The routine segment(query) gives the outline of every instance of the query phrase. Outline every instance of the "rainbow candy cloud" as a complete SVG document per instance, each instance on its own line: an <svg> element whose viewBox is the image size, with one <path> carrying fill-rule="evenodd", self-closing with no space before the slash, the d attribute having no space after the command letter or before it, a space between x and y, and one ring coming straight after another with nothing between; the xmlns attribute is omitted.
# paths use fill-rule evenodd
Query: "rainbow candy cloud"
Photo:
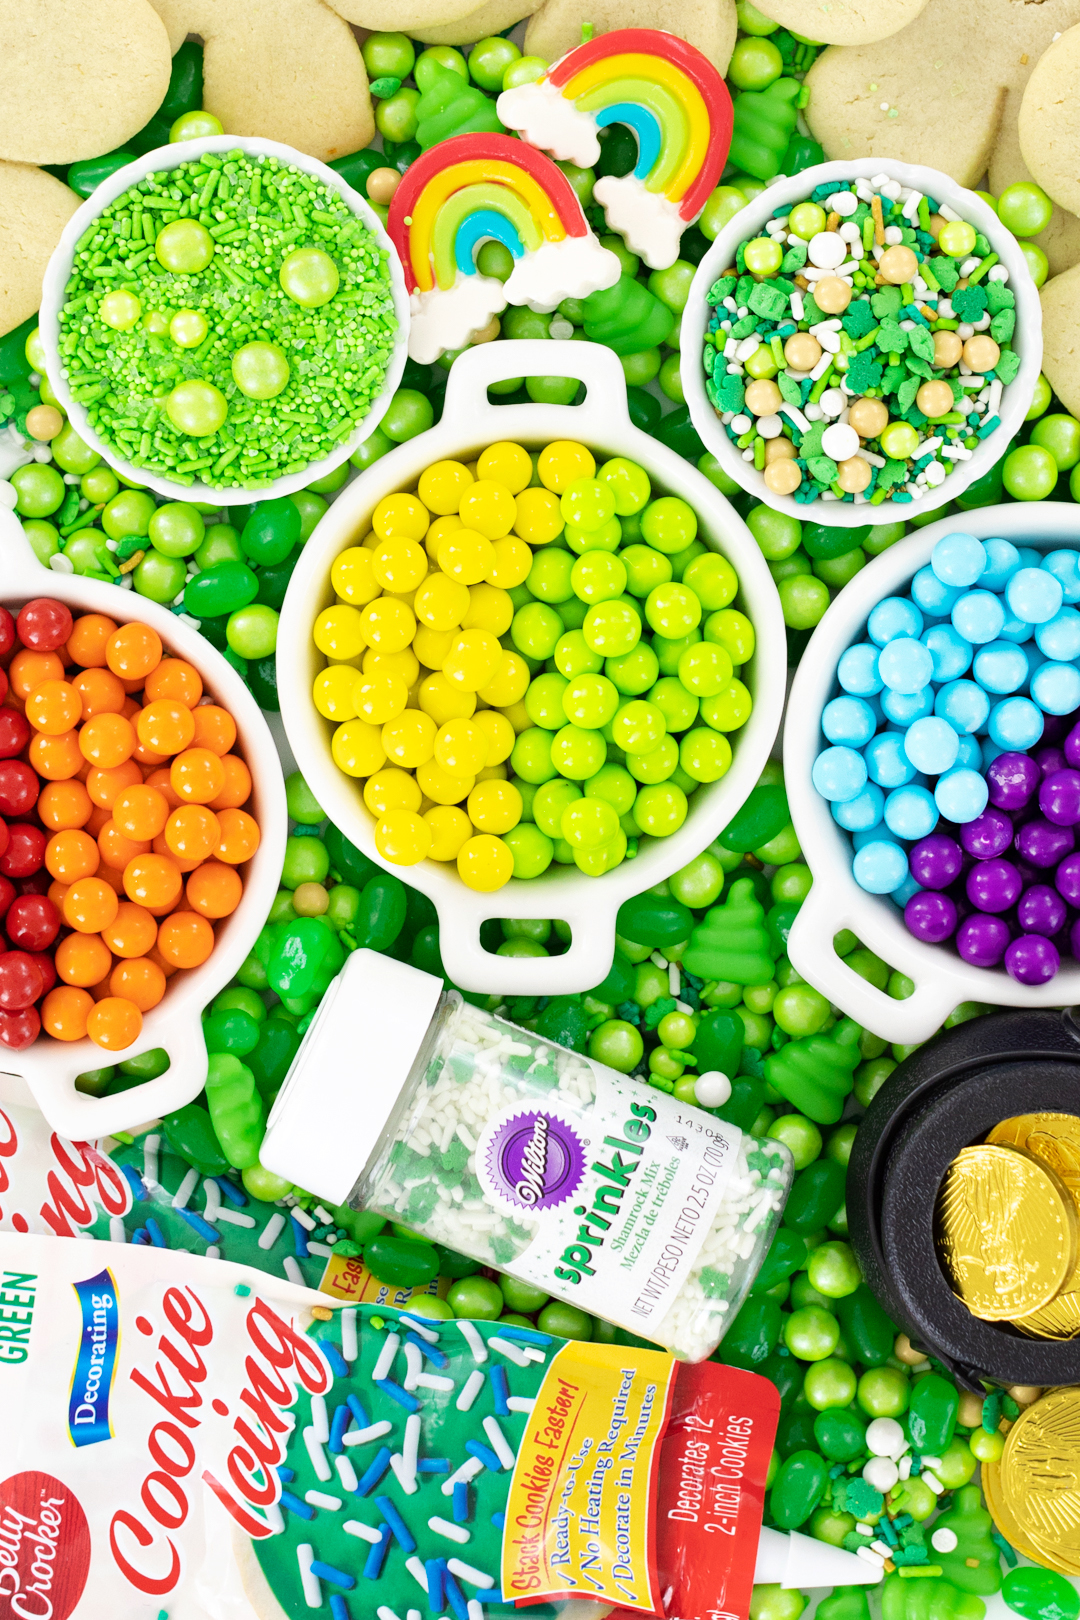
<svg viewBox="0 0 1080 1620"><path fill-rule="evenodd" d="M599 129L614 123L626 124L636 136L639 158L630 174L604 177L595 184L594 197L604 208L607 222L651 268L665 268L677 259L682 231L699 216L723 169L731 139L733 107L723 78L701 52L676 36L659 30L627 29L604 34L566 54L540 81L502 92L496 104L499 118L532 145L585 168L594 166L600 157Z"/></svg>
<svg viewBox="0 0 1080 1620"><path fill-rule="evenodd" d="M613 285L619 276L619 261L591 232L571 185L554 163L523 142L501 135L462 135L438 144L410 165L391 202L387 228L400 257L411 298L410 356L421 363L429 363L446 351L462 348L511 302L548 313L566 298L579 298ZM500 241L514 257L514 269L505 284L476 270L476 251L488 240Z"/></svg>

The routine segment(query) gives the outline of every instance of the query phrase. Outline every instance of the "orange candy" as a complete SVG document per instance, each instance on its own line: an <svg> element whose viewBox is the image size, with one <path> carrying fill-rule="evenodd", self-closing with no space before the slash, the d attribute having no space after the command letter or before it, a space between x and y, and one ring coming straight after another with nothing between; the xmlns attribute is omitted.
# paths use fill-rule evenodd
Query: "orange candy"
<svg viewBox="0 0 1080 1620"><path fill-rule="evenodd" d="M218 813L221 837L216 850L217 858L230 865L238 865L250 859L258 849L260 840L259 828L253 817L240 809L228 808Z"/></svg>
<svg viewBox="0 0 1080 1620"><path fill-rule="evenodd" d="M44 1031L56 1039L67 1041L76 1041L84 1038L88 1031L88 1019L94 1008L93 998L85 989L58 985L49 992L41 1006L41 1018Z"/></svg>
<svg viewBox="0 0 1080 1620"><path fill-rule="evenodd" d="M210 801L210 808L216 812L228 808L238 808L247 803L252 791L252 781L250 773L244 761L234 754L227 754L220 759L225 772L225 785L216 797Z"/></svg>
<svg viewBox="0 0 1080 1620"><path fill-rule="evenodd" d="M133 1001L124 997L109 996L97 1003L87 1018L86 1032L94 1043L108 1051L120 1051L128 1047L138 1038L142 1028L142 1013Z"/></svg>
<svg viewBox="0 0 1080 1620"><path fill-rule="evenodd" d="M66 984L81 988L90 988L102 982L109 974L112 963L112 954L100 935L72 933L64 938L57 948L54 960L58 977Z"/></svg>
<svg viewBox="0 0 1080 1620"><path fill-rule="evenodd" d="M124 681L136 681L141 684L162 659L163 649L160 637L150 626L137 622L131 622L119 628L108 639L105 646L105 658L109 669Z"/></svg>
<svg viewBox="0 0 1080 1620"><path fill-rule="evenodd" d="M109 639L117 630L117 623L103 614L90 613L75 620L67 645L70 661L78 664L84 669L104 669L106 662L106 645Z"/></svg>
<svg viewBox="0 0 1080 1620"><path fill-rule="evenodd" d="M111 818L98 833L98 848L104 866L123 873L130 861L139 856L150 852L151 840L138 840L130 838L116 825L115 820Z"/></svg>
<svg viewBox="0 0 1080 1620"><path fill-rule="evenodd" d="M235 722L229 712L216 705L204 704L193 710L194 732L194 743L196 747L208 749L219 756L228 754L236 740L237 730Z"/></svg>
<svg viewBox="0 0 1080 1620"><path fill-rule="evenodd" d="M139 715L142 711L142 706L136 698L125 693L124 699L119 712L134 725Z"/></svg>
<svg viewBox="0 0 1080 1620"><path fill-rule="evenodd" d="M103 828L112 820L109 808L101 806L94 806L89 819L85 825L85 830L97 840Z"/></svg>
<svg viewBox="0 0 1080 1620"><path fill-rule="evenodd" d="M242 894L242 881L235 869L216 860L211 860L204 863L189 875L186 888L187 902L191 908L205 917L216 920L231 914L239 904Z"/></svg>
<svg viewBox="0 0 1080 1620"><path fill-rule="evenodd" d="M81 697L83 718L88 719L102 713L122 713L127 699L121 682L108 670L95 668L82 671L73 678L71 684Z"/></svg>
<svg viewBox="0 0 1080 1620"><path fill-rule="evenodd" d="M168 967L188 969L198 967L208 959L214 948L215 938L213 928L206 918L192 911L176 910L161 923L158 934L157 951Z"/></svg>
<svg viewBox="0 0 1080 1620"><path fill-rule="evenodd" d="M119 793L130 786L141 784L143 775L134 760L128 760L120 765L110 769L95 767L91 769L86 779L86 786L89 796L95 805L111 809Z"/></svg>
<svg viewBox="0 0 1080 1620"><path fill-rule="evenodd" d="M176 966L168 962L161 954L156 944L147 954L148 959L161 968L167 980L177 971Z"/></svg>
<svg viewBox="0 0 1080 1620"><path fill-rule="evenodd" d="M201 856L197 859L185 858L175 853L171 848L164 832L157 835L153 840L151 845L153 852L169 859L181 874L186 875L197 868L206 857Z"/></svg>
<svg viewBox="0 0 1080 1620"><path fill-rule="evenodd" d="M79 733L73 729L56 737L37 732L31 740L28 751L29 761L37 773L47 781L54 782L68 781L77 776L85 762L79 746Z"/></svg>
<svg viewBox="0 0 1080 1620"><path fill-rule="evenodd" d="M190 804L173 811L165 824L164 837L169 852L179 858L196 864L212 855L221 842L222 835L218 816L206 805Z"/></svg>
<svg viewBox="0 0 1080 1620"><path fill-rule="evenodd" d="M99 769L114 769L130 759L136 746L136 735L131 722L119 714L107 713L99 715L84 724L79 733L79 748L84 758Z"/></svg>
<svg viewBox="0 0 1080 1620"><path fill-rule="evenodd" d="M146 678L145 689L146 702L151 703L161 699L173 699L193 710L203 696L203 682L195 667L183 659L166 656Z"/></svg>
<svg viewBox="0 0 1080 1620"><path fill-rule="evenodd" d="M144 956L154 947L159 927L146 908L125 900L120 902L115 919L102 932L102 938L112 953L121 958L132 958Z"/></svg>
<svg viewBox="0 0 1080 1620"><path fill-rule="evenodd" d="M62 915L65 898L69 889L70 885L54 881L49 887L47 894L49 900Z"/></svg>
<svg viewBox="0 0 1080 1620"><path fill-rule="evenodd" d="M139 742L146 748L154 750L162 756L170 756L181 752L190 745L195 734L195 724L192 711L185 705L169 697L150 702L139 714L136 725Z"/></svg>
<svg viewBox="0 0 1080 1620"><path fill-rule="evenodd" d="M36 809L43 826L52 831L61 831L85 826L91 817L94 807L83 783L73 780L49 781L40 794Z"/></svg>
<svg viewBox="0 0 1080 1620"><path fill-rule="evenodd" d="M170 781L175 791L185 803L207 804L218 797L225 787L226 779L225 769L218 755L205 748L190 748L175 756L170 769Z"/></svg>
<svg viewBox="0 0 1080 1620"><path fill-rule="evenodd" d="M63 682L64 678L64 663L57 652L38 652L24 648L14 656L7 670L11 693L25 702L33 691L47 681Z"/></svg>
<svg viewBox="0 0 1080 1620"><path fill-rule="evenodd" d="M77 725L82 717L82 697L73 685L62 680L47 680L37 687L27 697L25 710L26 718L35 729L49 736L58 736L69 731Z"/></svg>
<svg viewBox="0 0 1080 1620"><path fill-rule="evenodd" d="M158 965L145 958L133 958L121 962L114 969L109 980L109 989L114 997L128 998L141 1013L148 1012L162 1000L166 986L166 976Z"/></svg>
<svg viewBox="0 0 1080 1620"><path fill-rule="evenodd" d="M64 898L63 913L65 922L79 933L99 933L113 922L117 914L118 902L116 893L106 880L97 876L88 876L73 882Z"/></svg>
<svg viewBox="0 0 1080 1620"><path fill-rule="evenodd" d="M84 831L73 829L56 833L48 841L45 853L45 866L50 875L58 881L72 884L81 879L93 877L100 863L99 848L93 839Z"/></svg>
<svg viewBox="0 0 1080 1620"><path fill-rule="evenodd" d="M169 805L164 795L155 788L145 785L137 785L123 790L115 799L112 808L112 817L120 831L130 838L141 840L151 840L164 829L169 815Z"/></svg>
<svg viewBox="0 0 1080 1620"><path fill-rule="evenodd" d="M153 769L146 778L146 785L160 791L165 798L170 812L180 807L183 802L172 787L169 767L164 766Z"/></svg>
<svg viewBox="0 0 1080 1620"><path fill-rule="evenodd" d="M123 887L129 899L152 910L171 907L179 897L182 887L182 877L176 865L166 857L152 853L135 857L125 868L123 874Z"/></svg>
<svg viewBox="0 0 1080 1620"><path fill-rule="evenodd" d="M123 870L103 863L95 875L112 889L119 902L125 898L125 893L123 885Z"/></svg>

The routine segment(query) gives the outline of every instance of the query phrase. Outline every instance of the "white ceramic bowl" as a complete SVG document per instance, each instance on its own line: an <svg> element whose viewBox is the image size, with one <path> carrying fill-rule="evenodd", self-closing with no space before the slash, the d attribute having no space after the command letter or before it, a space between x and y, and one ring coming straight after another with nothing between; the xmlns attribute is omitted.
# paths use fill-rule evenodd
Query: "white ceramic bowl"
<svg viewBox="0 0 1080 1620"><path fill-rule="evenodd" d="M871 895L857 885L852 875L852 839L833 819L828 804L812 787L813 762L826 743L819 724L824 705L839 692L835 671L843 651L864 637L868 613L882 597L904 593L916 571L927 564L936 542L948 534L962 530L984 540L997 536L1044 551L1080 545L1080 509L1070 503L1044 502L988 507L937 522L900 541L868 565L839 594L814 632L796 672L785 722L784 773L794 822L805 857L814 873L813 887L797 916L788 944L788 956L801 975L861 1024L889 1041L908 1044L928 1039L957 1004L971 999L1002 1006L1043 1007L1067 1005L1080 1000L1080 964L1067 959L1052 981L1040 987L1022 986L1001 969L987 970L968 965L950 946L922 943L907 931L901 912L888 897ZM833 935L847 927L893 968L909 976L917 986L911 998L896 1001L856 974L832 948Z"/></svg>
<svg viewBox="0 0 1080 1620"><path fill-rule="evenodd" d="M883 159L823 163L770 186L726 224L699 265L692 284L681 327L682 379L690 415L702 440L728 474L757 499L800 520L843 528L911 519L940 508L989 471L1021 425L1032 399L1042 360L1041 304L1018 242L982 199L937 170ZM701 354L710 313L706 295L714 283L735 261L736 250L742 242L759 234L776 209L808 198L817 186L884 174L948 206L983 233L1009 272L1008 284L1016 296L1017 323L1013 346L1021 358L1021 369L1002 394L1001 424L942 484L905 504L886 500L876 507L866 502L816 501L806 504L768 490L762 474L744 460L706 396Z"/></svg>
<svg viewBox="0 0 1080 1620"><path fill-rule="evenodd" d="M42 569L13 513L0 509L0 602L14 611L29 599L45 596L63 601L73 613L100 612L120 622L136 620L152 625L168 649L198 668L208 692L232 714L238 730L238 749L250 769L253 785L251 810L260 827L260 845L254 857L240 868L245 888L237 910L216 925L216 948L203 966L173 974L160 1004L144 1015L139 1039L115 1057L88 1039L65 1043L42 1034L21 1053L0 1046L0 1067L23 1076L52 1128L72 1139L84 1140L121 1130L169 1112L191 1101L205 1085L207 1057L200 1021L201 1010L229 982L249 952L266 919L279 882L288 827L282 771L267 724L241 677L200 633L154 602L111 584ZM74 1089L75 1076L163 1047L170 1055L171 1066L162 1076L114 1096L95 1098Z"/></svg>
<svg viewBox="0 0 1080 1620"><path fill-rule="evenodd" d="M223 135L170 144L146 153L102 182L70 219L47 266L43 280L39 328L47 356L49 381L76 431L115 471L171 500L212 502L219 507L289 495L337 469L370 435L381 420L400 381L407 355L410 316L408 295L396 250L368 202L324 163L288 146L261 138ZM390 281L398 328L383 387L369 411L349 439L303 469L257 489L221 489L199 482L184 485L120 458L114 447L103 442L90 426L85 408L72 398L59 356L60 316L77 243L104 208L147 175L172 169L205 153L239 150L252 156L269 155L314 176L338 192L353 213L360 218L388 254Z"/></svg>
<svg viewBox="0 0 1080 1620"><path fill-rule="evenodd" d="M342 492L309 539L292 577L281 620L278 645L278 684L283 722L300 769L332 821L376 863L428 894L439 912L442 957L449 977L465 989L504 993L555 994L584 990L601 980L610 965L616 912L624 900L669 876L714 840L746 798L765 764L780 721L786 681L785 633L777 592L757 544L727 501L686 461L633 426L628 416L623 368L611 350L582 342L519 342L477 346L456 361L451 371L440 425L388 454ZM622 454L641 464L658 487L687 499L699 516L701 538L730 559L741 581L737 603L754 622L758 647L743 676L753 696L753 716L733 738L733 764L722 780L697 790L684 826L669 838L643 841L641 853L598 880L558 865L534 881L513 880L494 894L476 893L462 883L454 866L428 860L410 867L394 867L380 858L373 839L374 821L363 802L361 783L340 772L331 755L332 724L320 716L312 700L312 681L325 662L311 638L317 614L335 599L329 576L333 559L367 531L374 506L384 495L414 486L423 468L443 457L471 460L489 442L512 439L534 449L559 438L580 439L602 458ZM561 957L516 959L489 954L479 945L479 925L490 917L563 918L572 926L573 944ZM509 377L536 374L578 377L589 390L581 406L488 404L487 386Z"/></svg>

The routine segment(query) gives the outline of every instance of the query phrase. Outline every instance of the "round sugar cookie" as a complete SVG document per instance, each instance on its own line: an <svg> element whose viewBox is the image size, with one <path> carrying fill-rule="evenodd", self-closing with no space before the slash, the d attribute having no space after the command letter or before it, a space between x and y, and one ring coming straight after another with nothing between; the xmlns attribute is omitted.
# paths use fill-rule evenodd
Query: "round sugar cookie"
<svg viewBox="0 0 1080 1620"><path fill-rule="evenodd" d="M3 0L0 17L0 159L33 164L65 164L119 148L152 118L168 89L171 61L167 32L148 0Z"/></svg>
<svg viewBox="0 0 1080 1620"><path fill-rule="evenodd" d="M530 14L532 7L528 0L487 0L486 4L454 22L413 28L413 36L425 44L464 45L504 33Z"/></svg>
<svg viewBox="0 0 1080 1620"><path fill-rule="evenodd" d="M36 312L40 305L42 276L66 224L83 200L53 176L30 164L0 162L0 278L0 337Z"/></svg>
<svg viewBox="0 0 1080 1620"><path fill-rule="evenodd" d="M349 22L373 31L402 31L421 39L427 39L424 29L452 24L478 9L474 0L334 0L334 9ZM483 35L475 35L465 41L471 43Z"/></svg>
<svg viewBox="0 0 1080 1620"><path fill-rule="evenodd" d="M581 26L584 19L592 24L595 36L623 28L651 28L672 33L698 48L723 74L726 70L736 41L737 21L734 0L598 0L583 9L581 0L547 0L528 22L523 50L526 55L538 55L552 63L581 43Z"/></svg>
<svg viewBox="0 0 1080 1620"><path fill-rule="evenodd" d="M1080 261L1080 218L1055 204L1050 222L1042 232L1030 239L1047 253L1050 277L1059 275ZM1031 182L1033 177L1022 158L1015 114L1009 122L1005 118L989 164L989 189L996 198L1008 187L1018 183ZM1010 91L1007 113L1016 100Z"/></svg>
<svg viewBox="0 0 1080 1620"><path fill-rule="evenodd" d="M1074 25L1049 46L1032 71L1021 102L1018 125L1020 147L1031 174L1054 201L1076 215L1080 211L1080 29Z"/></svg>
<svg viewBox="0 0 1080 1620"><path fill-rule="evenodd" d="M765 15L792 31L823 43L850 45L873 43L893 36L915 19L927 4L927 0L764 0L758 7Z"/></svg>
<svg viewBox="0 0 1080 1620"><path fill-rule="evenodd" d="M1047 282L1040 291L1043 325L1043 371L1064 407L1075 415L1080 415L1080 264Z"/></svg>
<svg viewBox="0 0 1080 1620"><path fill-rule="evenodd" d="M878 158L925 164L939 169L970 188L979 185L1010 105L1017 107L1016 92L1055 34L1080 22L1080 0L1041 0L1041 4L1018 4L1011 0L930 0L918 17L886 41L856 46L831 46L818 57L805 78L811 97L806 111L807 123L831 160Z"/></svg>

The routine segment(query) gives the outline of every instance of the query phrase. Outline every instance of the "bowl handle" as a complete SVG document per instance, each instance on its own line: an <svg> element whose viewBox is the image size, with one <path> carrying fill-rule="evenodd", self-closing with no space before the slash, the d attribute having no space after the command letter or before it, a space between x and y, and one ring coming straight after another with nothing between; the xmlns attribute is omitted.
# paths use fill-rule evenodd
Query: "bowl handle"
<svg viewBox="0 0 1080 1620"><path fill-rule="evenodd" d="M542 406L545 413L555 410L573 413L566 430L604 443L614 424L624 428L629 420L624 372L617 356L605 346L579 341L519 340L512 343L489 343L473 347L460 355L449 372L442 421L466 422L478 441L490 435L494 439L506 438L512 427L514 410L532 410L534 406L496 406L487 401L487 387L513 377L551 375L577 379L586 385L586 397L579 406Z"/></svg>
<svg viewBox="0 0 1080 1620"><path fill-rule="evenodd" d="M572 928L572 942L564 954L547 958L533 957L514 958L494 955L484 949L479 940L479 926L485 919L477 914L465 916L455 912L451 925L440 929L441 954L447 976L459 987L472 991L522 996L578 994L583 986L598 985L606 976L613 962L615 907L591 896L588 904L567 918ZM559 901L552 897L553 910L559 910Z"/></svg>
<svg viewBox="0 0 1080 1620"><path fill-rule="evenodd" d="M29 1062L25 1079L53 1129L73 1140L86 1140L126 1130L168 1114L194 1100L206 1083L208 1059L199 1014L189 1006L179 1006L155 1033L158 1043L170 1054L170 1069L156 1078L111 1096L95 1097L75 1089L75 1075L85 1064L85 1043L79 1043L80 1063L73 1059L70 1073L57 1068L46 1075L35 1074ZM147 1042L140 1044L140 1052L152 1049ZM111 1055L102 1050L102 1059Z"/></svg>
<svg viewBox="0 0 1080 1620"><path fill-rule="evenodd" d="M55 580L57 576L40 563L15 512L0 507L0 558L2 562L2 582L5 595L17 599L22 596L49 595L49 580Z"/></svg>
<svg viewBox="0 0 1080 1620"><path fill-rule="evenodd" d="M851 968L833 947L834 934L848 922L824 881L817 882L798 911L788 941L788 958L799 973L813 986L865 1028L892 1043L909 1045L927 1040L937 1031L946 1017L966 997L963 988L958 989L946 964L934 964L926 978L920 978L927 966L915 951L902 968L917 985L912 995L900 1001L879 990Z"/></svg>

